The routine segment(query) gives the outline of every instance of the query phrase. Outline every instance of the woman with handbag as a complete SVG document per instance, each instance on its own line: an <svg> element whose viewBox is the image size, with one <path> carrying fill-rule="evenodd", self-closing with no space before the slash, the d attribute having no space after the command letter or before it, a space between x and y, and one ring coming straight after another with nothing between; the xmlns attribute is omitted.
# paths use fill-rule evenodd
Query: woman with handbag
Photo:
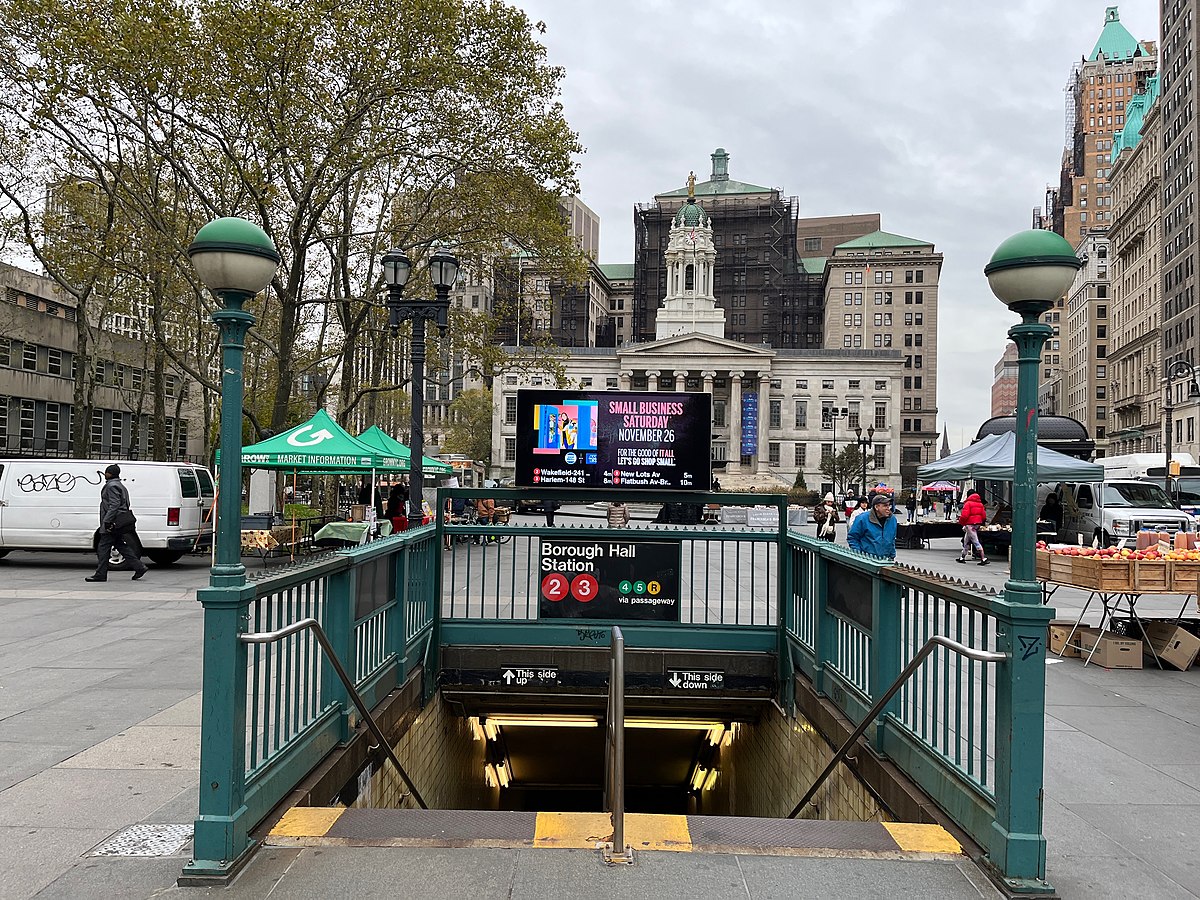
<svg viewBox="0 0 1200 900"><path fill-rule="evenodd" d="M120 466L112 463L104 471L105 482L101 490L100 517L97 546L98 565L94 574L85 578L86 582L106 582L111 551L115 547L134 570L133 580L138 580L147 572L147 567L132 549L128 538L135 535L136 518L130 508L130 500L128 491L120 480Z"/></svg>

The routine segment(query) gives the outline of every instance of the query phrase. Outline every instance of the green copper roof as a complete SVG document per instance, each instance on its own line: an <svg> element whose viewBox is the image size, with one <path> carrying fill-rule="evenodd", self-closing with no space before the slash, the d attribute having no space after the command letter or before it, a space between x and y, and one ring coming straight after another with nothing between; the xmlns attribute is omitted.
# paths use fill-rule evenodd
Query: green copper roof
<svg viewBox="0 0 1200 900"><path fill-rule="evenodd" d="M711 180L695 184L695 193L697 197L706 196L729 195L760 193L770 193L776 189L732 180ZM668 191L658 195L663 197L682 196L687 196L688 190L686 186L677 190Z"/></svg>
<svg viewBox="0 0 1200 900"><path fill-rule="evenodd" d="M708 216L700 206L690 196L688 200L679 210L674 217L674 224L678 226L693 227L707 224Z"/></svg>
<svg viewBox="0 0 1200 900"><path fill-rule="evenodd" d="M823 274L825 270L827 261L827 257L813 257L811 258L802 258L800 261L805 272L815 275Z"/></svg>
<svg viewBox="0 0 1200 900"><path fill-rule="evenodd" d="M599 267L604 276L610 280L628 280L634 278L635 270L634 264L620 263L622 264L600 264Z"/></svg>
<svg viewBox="0 0 1200 900"><path fill-rule="evenodd" d="M932 242L915 239L882 231L874 232L838 245L835 249L854 249L932 246Z"/></svg>
<svg viewBox="0 0 1200 900"><path fill-rule="evenodd" d="M1105 59L1130 59L1148 55L1146 50L1138 40L1120 23L1118 7L1107 7L1105 18L1105 25L1093 50L1088 59L1095 62L1102 53Z"/></svg>
<svg viewBox="0 0 1200 900"><path fill-rule="evenodd" d="M1159 77L1157 74L1147 79L1146 89L1138 94L1127 104L1125 113L1126 119L1123 129L1115 134L1110 159L1114 165L1123 149L1133 149L1140 143L1142 127L1146 114L1158 98L1160 92Z"/></svg>

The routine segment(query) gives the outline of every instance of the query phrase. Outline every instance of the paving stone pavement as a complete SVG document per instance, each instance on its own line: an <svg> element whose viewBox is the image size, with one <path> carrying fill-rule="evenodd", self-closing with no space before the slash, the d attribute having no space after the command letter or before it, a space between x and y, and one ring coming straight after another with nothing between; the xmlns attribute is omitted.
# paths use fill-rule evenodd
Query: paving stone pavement
<svg viewBox="0 0 1200 900"><path fill-rule="evenodd" d="M227 891L174 888L173 883L189 853L157 859L104 858L84 855L117 832L138 822L190 823L196 812L201 617L194 590L207 580L207 558L187 558L134 584L117 572L102 586L82 582L93 562L81 554L14 554L0 562L0 900L34 897L131 898L219 893L245 897L327 896L345 892L345 868L321 851L270 851ZM1063 897L1200 898L1200 668L1186 673L1153 669L1107 671L1072 660L1048 662L1046 808L1049 878ZM707 896L802 897L809 878L843 885L823 896L901 896L903 888L882 864L862 867L847 861L715 857L698 872L694 855L686 864L660 853L640 870L635 892L594 871L590 854L505 851L422 852L398 861L386 851L362 851L349 855L361 896L465 896L618 896L677 895L690 885ZM900 551L900 561L1001 589L1009 571L1001 559L984 568L955 566L956 543L946 539L923 551ZM932 867L907 876L929 897L979 897L969 872ZM1061 616L1076 615L1087 599L1084 592L1060 590L1054 599ZM1146 598L1142 613L1174 616L1180 598ZM493 870L483 881L463 875Z"/></svg>

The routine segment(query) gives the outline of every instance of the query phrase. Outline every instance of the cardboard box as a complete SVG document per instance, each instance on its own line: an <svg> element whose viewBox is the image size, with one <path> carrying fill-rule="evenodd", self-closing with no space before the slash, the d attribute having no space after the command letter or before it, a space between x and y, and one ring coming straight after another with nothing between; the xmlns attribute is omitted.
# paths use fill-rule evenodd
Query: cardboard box
<svg viewBox="0 0 1200 900"><path fill-rule="evenodd" d="M1079 630L1077 630L1070 645L1066 645L1066 641L1075 624L1075 620L1055 620L1049 623L1049 637L1048 642L1049 654L1060 655L1064 658L1080 658L1079 642Z"/></svg>
<svg viewBox="0 0 1200 900"><path fill-rule="evenodd" d="M1172 622L1144 621L1143 625L1148 639L1160 661L1184 672L1191 667L1200 653L1200 638Z"/></svg>
<svg viewBox="0 0 1200 900"><path fill-rule="evenodd" d="M1139 559L1134 561L1134 590L1141 593L1165 593L1170 591L1170 574L1168 569L1167 560L1157 560Z"/></svg>
<svg viewBox="0 0 1200 900"><path fill-rule="evenodd" d="M1084 628L1079 631L1082 656L1086 661L1091 653L1090 661L1106 669L1139 669L1143 668L1142 657L1142 641L1116 635L1107 631L1102 633L1096 628Z"/></svg>

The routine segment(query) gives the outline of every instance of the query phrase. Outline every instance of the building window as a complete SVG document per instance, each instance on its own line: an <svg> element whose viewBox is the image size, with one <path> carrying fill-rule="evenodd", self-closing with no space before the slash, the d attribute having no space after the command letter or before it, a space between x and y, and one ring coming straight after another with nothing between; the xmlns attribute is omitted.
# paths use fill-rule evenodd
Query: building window
<svg viewBox="0 0 1200 900"><path fill-rule="evenodd" d="M123 438L123 414L114 411L111 418L110 435L111 450L114 454L119 455L122 448Z"/></svg>
<svg viewBox="0 0 1200 900"><path fill-rule="evenodd" d="M852 379L848 381L848 390L861 390L861 380L856 379Z"/></svg>
<svg viewBox="0 0 1200 900"><path fill-rule="evenodd" d="M7 446L9 401L9 397L0 397L0 444Z"/></svg>
<svg viewBox="0 0 1200 900"><path fill-rule="evenodd" d="M27 371L37 371L37 345L27 341L23 345L22 368Z"/></svg>
<svg viewBox="0 0 1200 900"><path fill-rule="evenodd" d="M769 465L776 466L780 466L780 444L777 442L768 442L768 461Z"/></svg>
<svg viewBox="0 0 1200 900"><path fill-rule="evenodd" d="M804 248L806 252L819 251L821 250L821 238L805 238L804 243Z"/></svg>
<svg viewBox="0 0 1200 900"><path fill-rule="evenodd" d="M769 428L781 428L782 412L781 414L782 401L774 399L769 401Z"/></svg>
<svg viewBox="0 0 1200 900"><path fill-rule="evenodd" d="M91 422L90 443L92 449L97 452L101 452L103 440L103 435L104 415L102 410L94 410L92 416Z"/></svg>
<svg viewBox="0 0 1200 900"><path fill-rule="evenodd" d="M888 414L886 402L875 402L874 426L878 431L887 427Z"/></svg>
<svg viewBox="0 0 1200 900"><path fill-rule="evenodd" d="M874 385L874 389L877 391L882 391L887 389L887 380L875 380Z"/></svg>
<svg viewBox="0 0 1200 900"><path fill-rule="evenodd" d="M795 384L796 389L801 390L808 390L808 383L807 379L796 379Z"/></svg>
<svg viewBox="0 0 1200 900"><path fill-rule="evenodd" d="M7 366L11 365L11 340L3 337L0 341L0 365Z"/></svg>
<svg viewBox="0 0 1200 900"><path fill-rule="evenodd" d="M843 336L843 344L844 348L853 348L853 340L851 335L848 334Z"/></svg>
<svg viewBox="0 0 1200 900"><path fill-rule="evenodd" d="M849 413L847 419L847 426L852 429L860 427L860 403L857 401L850 401L848 404Z"/></svg>
<svg viewBox="0 0 1200 900"><path fill-rule="evenodd" d="M876 313L874 316L874 325L877 327L882 327L883 323L883 313Z"/></svg>
<svg viewBox="0 0 1200 900"><path fill-rule="evenodd" d="M1095 409L1095 415L1097 420L1102 420L1106 419L1106 407L1102 405L1098 405Z"/></svg>
<svg viewBox="0 0 1200 900"><path fill-rule="evenodd" d="M506 437L504 440L504 458L505 462L511 462L515 461L516 441L516 437Z"/></svg>
<svg viewBox="0 0 1200 900"><path fill-rule="evenodd" d="M884 470L886 467L886 446L877 443L873 447L874 453L873 468L876 470Z"/></svg>
<svg viewBox="0 0 1200 900"><path fill-rule="evenodd" d="M849 328L853 326L853 315L849 313L844 314L844 318L843 327Z"/></svg>
<svg viewBox="0 0 1200 900"><path fill-rule="evenodd" d="M504 420L506 425L512 425L516 423L517 415L517 396L509 396L505 398L505 416Z"/></svg>
<svg viewBox="0 0 1200 900"><path fill-rule="evenodd" d="M619 386L618 376L606 376L606 389L617 389Z"/></svg>
<svg viewBox="0 0 1200 900"><path fill-rule="evenodd" d="M821 443L821 462L823 463L832 458L833 454L833 447L832 443Z"/></svg>
<svg viewBox="0 0 1200 900"><path fill-rule="evenodd" d="M32 449L34 445L34 431L35 402L30 399L22 399L20 403L19 422L21 448Z"/></svg>
<svg viewBox="0 0 1200 900"><path fill-rule="evenodd" d="M807 445L803 443L796 443L794 446L794 465L798 468L803 468L806 464L806 451Z"/></svg>
<svg viewBox="0 0 1200 900"><path fill-rule="evenodd" d="M60 438L60 423L61 419L60 404L53 402L47 402L45 408L45 437L47 449L50 449L52 445L57 445Z"/></svg>
<svg viewBox="0 0 1200 900"><path fill-rule="evenodd" d="M826 379L822 381L822 390L834 390L834 381L831 379Z"/></svg>
<svg viewBox="0 0 1200 900"><path fill-rule="evenodd" d="M52 375L61 375L62 371L62 351L56 348L48 348L47 353L48 372Z"/></svg>
<svg viewBox="0 0 1200 900"><path fill-rule="evenodd" d="M795 428L799 429L803 429L807 428L807 400L797 400L795 403Z"/></svg>

